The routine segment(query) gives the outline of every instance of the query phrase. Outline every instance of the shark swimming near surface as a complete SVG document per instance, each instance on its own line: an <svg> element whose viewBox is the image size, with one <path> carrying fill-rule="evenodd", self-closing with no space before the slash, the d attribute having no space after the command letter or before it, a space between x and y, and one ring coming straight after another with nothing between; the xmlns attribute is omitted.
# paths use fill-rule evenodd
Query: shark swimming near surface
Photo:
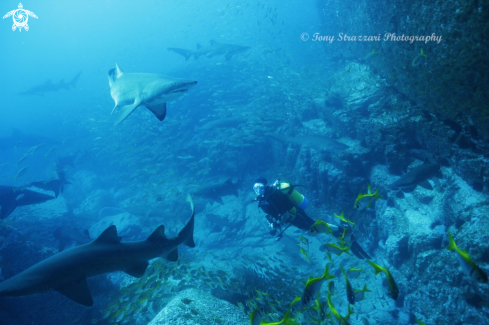
<svg viewBox="0 0 489 325"><path fill-rule="evenodd" d="M434 189L428 181L431 177L444 178L440 171L440 166L437 162L433 163L426 162L422 165L415 167L410 170L404 175L399 179L393 183L388 186L393 189L397 188L409 191L415 189L418 185L430 190Z"/></svg>
<svg viewBox="0 0 489 325"><path fill-rule="evenodd" d="M16 208L20 206L31 205L35 204L42 203L49 200L55 199L55 197L23 188L18 188L11 186L0 186L0 219L4 219L8 217Z"/></svg>
<svg viewBox="0 0 489 325"><path fill-rule="evenodd" d="M51 80L46 81L45 83L37 86L32 87L25 91L18 94L23 96L28 95L34 95L43 96L45 93L50 92L57 91L61 89L64 89L69 90L70 88L74 88L76 87L76 83L80 76L82 72L80 71L70 82L66 83L65 83L63 79L57 84L51 82Z"/></svg>
<svg viewBox="0 0 489 325"><path fill-rule="evenodd" d="M341 151L345 150L349 148L349 146L331 138L326 137L318 135L301 135L294 137L290 137L282 135L271 133L266 134L273 139L278 141L285 145L291 143L308 147L332 152L337 151Z"/></svg>
<svg viewBox="0 0 489 325"><path fill-rule="evenodd" d="M108 76L111 95L115 102L111 115L118 109L122 111L115 123L115 126L127 118L137 107L144 106L150 110L162 122L166 115L166 102L174 99L182 95L192 87L196 85L197 81L166 76L157 74L143 73L124 73L116 64L115 68L109 70Z"/></svg>
<svg viewBox="0 0 489 325"><path fill-rule="evenodd" d="M224 205L222 198L224 196L233 195L239 198L238 190L240 183L240 181L233 183L231 179L229 179L223 183L218 183L212 184L205 186L198 190L192 193L194 195L208 200L212 205L214 201L222 205Z"/></svg>
<svg viewBox="0 0 489 325"><path fill-rule="evenodd" d="M202 46L199 44L197 44L197 50L189 50L177 48L168 48L168 50L172 51L181 55L185 57L185 60L189 60L193 55L196 61L200 56L205 56L209 58L218 55L223 55L227 61L231 59L233 55L244 52L251 48L251 47L230 44L219 43L211 39L209 46Z"/></svg>
<svg viewBox="0 0 489 325"><path fill-rule="evenodd" d="M134 277L139 278L143 276L151 260L159 257L163 257L170 261L176 261L178 257L178 246L183 244L189 247L195 247L193 236L195 209L190 196L188 196L192 211L190 219L176 237L170 238L165 237L165 229L163 225L158 227L146 240L134 242L121 242L121 238L117 234L116 226L110 226L96 239L90 243L65 250L46 259L32 266L26 270L0 283L0 297L12 297L46 293L53 290L59 292L77 303L87 306L93 306L93 300L87 282L87 278L115 271L122 271Z"/></svg>

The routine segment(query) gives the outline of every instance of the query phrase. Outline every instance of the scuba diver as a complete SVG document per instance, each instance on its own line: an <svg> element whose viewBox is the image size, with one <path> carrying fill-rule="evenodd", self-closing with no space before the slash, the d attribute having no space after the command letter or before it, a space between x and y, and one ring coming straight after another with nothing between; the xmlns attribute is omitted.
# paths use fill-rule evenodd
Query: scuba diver
<svg viewBox="0 0 489 325"><path fill-rule="evenodd" d="M258 201L258 206L266 215L266 219L271 229L270 234L274 237L279 230L279 233L275 240L280 240L286 229L292 225L302 230L307 231L316 221L312 219L304 212L310 202L294 188L301 185L293 185L286 183L282 183L278 180L272 185L267 185L267 180L263 177L259 177L255 182L253 189L257 196L254 201ZM350 250L360 259L371 258L361 247L355 239L352 232L351 225L342 221L340 225L329 224L334 236L338 238L342 237L345 229L351 243ZM288 223L284 229L281 228Z"/></svg>

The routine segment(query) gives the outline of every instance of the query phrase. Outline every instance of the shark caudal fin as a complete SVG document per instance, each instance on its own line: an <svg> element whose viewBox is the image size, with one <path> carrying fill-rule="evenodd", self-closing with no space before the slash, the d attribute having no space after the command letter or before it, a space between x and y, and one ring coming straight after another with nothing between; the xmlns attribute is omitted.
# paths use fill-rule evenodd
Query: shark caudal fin
<svg viewBox="0 0 489 325"><path fill-rule="evenodd" d="M188 222L183 229L179 232L178 237L179 238L183 240L183 244L184 244L189 247L194 247L196 246L193 238L194 226L195 207L191 196L188 193L186 201L190 203L190 204L192 212L190 220Z"/></svg>
<svg viewBox="0 0 489 325"><path fill-rule="evenodd" d="M183 49L177 48L167 48L167 49L183 56L184 56L186 61L189 60L192 55L194 55L194 51L190 50Z"/></svg>
<svg viewBox="0 0 489 325"><path fill-rule="evenodd" d="M80 76L82 72L81 70L67 85L70 86L67 88L71 87L75 88L76 87L76 83Z"/></svg>
<svg viewBox="0 0 489 325"><path fill-rule="evenodd" d="M146 240L148 242L156 243L160 245L164 242L173 241L175 247L169 252L165 252L165 256L166 260L171 261L177 261L178 257L178 246L182 243L189 247L196 247L193 239L194 223L194 219L195 211L193 201L190 195L188 195L186 200L190 203L192 212L191 218L181 231L178 234L176 238L168 239L165 235L165 227L162 225L157 228Z"/></svg>

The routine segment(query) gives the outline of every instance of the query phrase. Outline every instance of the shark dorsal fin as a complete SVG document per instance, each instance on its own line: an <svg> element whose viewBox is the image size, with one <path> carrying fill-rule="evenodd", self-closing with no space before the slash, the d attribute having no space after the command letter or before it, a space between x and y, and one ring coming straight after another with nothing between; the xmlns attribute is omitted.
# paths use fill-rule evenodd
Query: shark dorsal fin
<svg viewBox="0 0 489 325"><path fill-rule="evenodd" d="M158 242L163 239L166 239L165 232L165 227L162 225L161 225L148 237L146 241L149 242Z"/></svg>
<svg viewBox="0 0 489 325"><path fill-rule="evenodd" d="M225 183L225 184L232 185L233 185L232 179L230 177Z"/></svg>
<svg viewBox="0 0 489 325"><path fill-rule="evenodd" d="M117 230L115 225L111 225L103 232L101 233L97 239L95 239L93 243L100 243L98 244L105 243L119 243L121 240L121 236L120 238L117 234Z"/></svg>
<svg viewBox="0 0 489 325"><path fill-rule="evenodd" d="M120 78L121 77L123 73L121 69L119 68L117 64L116 65L116 69L115 67L116 71L116 78Z"/></svg>
<svg viewBox="0 0 489 325"><path fill-rule="evenodd" d="M212 46L217 44L218 43L214 40L210 40L210 45Z"/></svg>
<svg viewBox="0 0 489 325"><path fill-rule="evenodd" d="M197 46L197 50L198 49L202 48L202 45L197 43L196 48Z"/></svg>
<svg viewBox="0 0 489 325"><path fill-rule="evenodd" d="M111 68L108 72L109 86L112 87L112 85L115 81L117 79L121 77L123 73L121 69L119 68L117 64L116 63L116 67L112 69Z"/></svg>

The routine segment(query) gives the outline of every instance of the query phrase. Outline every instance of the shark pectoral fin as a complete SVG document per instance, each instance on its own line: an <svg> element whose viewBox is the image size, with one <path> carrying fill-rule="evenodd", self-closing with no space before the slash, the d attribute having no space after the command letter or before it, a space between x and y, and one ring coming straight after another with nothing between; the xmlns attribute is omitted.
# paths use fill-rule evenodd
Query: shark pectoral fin
<svg viewBox="0 0 489 325"><path fill-rule="evenodd" d="M140 98L137 98L134 103L135 104L129 105L127 105L121 108L121 114L117 120L114 125L118 125L119 124L129 116L141 103L141 102Z"/></svg>
<svg viewBox="0 0 489 325"><path fill-rule="evenodd" d="M166 257L166 260L169 261L174 262L178 260L178 251L179 250L175 249L169 253Z"/></svg>
<svg viewBox="0 0 489 325"><path fill-rule="evenodd" d="M156 117L161 121L163 121L166 115L166 103L164 103L162 104L150 106L146 106L149 110L153 112Z"/></svg>
<svg viewBox="0 0 489 325"><path fill-rule="evenodd" d="M144 274L149 264L147 261L141 261L135 266L133 268L124 270L125 274L126 272L127 274L137 278L141 278Z"/></svg>
<svg viewBox="0 0 489 325"><path fill-rule="evenodd" d="M55 194L55 198L58 198L60 192L60 188L62 187L57 187L51 191L55 192L53 193Z"/></svg>
<svg viewBox="0 0 489 325"><path fill-rule="evenodd" d="M80 304L87 306L93 306L93 300L91 296L90 290L89 290L86 278L83 278L76 281L71 282L62 286L56 288L54 289L67 297L72 300Z"/></svg>
<svg viewBox="0 0 489 325"><path fill-rule="evenodd" d="M427 181L429 180L425 180L421 182L418 185L424 188L429 190L433 190L433 188L429 182Z"/></svg>
<svg viewBox="0 0 489 325"><path fill-rule="evenodd" d="M117 236L117 229L115 225L111 225L103 232L99 236L99 237L92 242L93 244L110 243L120 243L122 237Z"/></svg>
<svg viewBox="0 0 489 325"><path fill-rule="evenodd" d="M226 61L227 59L229 61L232 57L233 55L234 54L229 52L225 54Z"/></svg>
<svg viewBox="0 0 489 325"><path fill-rule="evenodd" d="M1 206L0 211L0 219L4 219L6 218L16 209L17 205L14 203L9 203Z"/></svg>

